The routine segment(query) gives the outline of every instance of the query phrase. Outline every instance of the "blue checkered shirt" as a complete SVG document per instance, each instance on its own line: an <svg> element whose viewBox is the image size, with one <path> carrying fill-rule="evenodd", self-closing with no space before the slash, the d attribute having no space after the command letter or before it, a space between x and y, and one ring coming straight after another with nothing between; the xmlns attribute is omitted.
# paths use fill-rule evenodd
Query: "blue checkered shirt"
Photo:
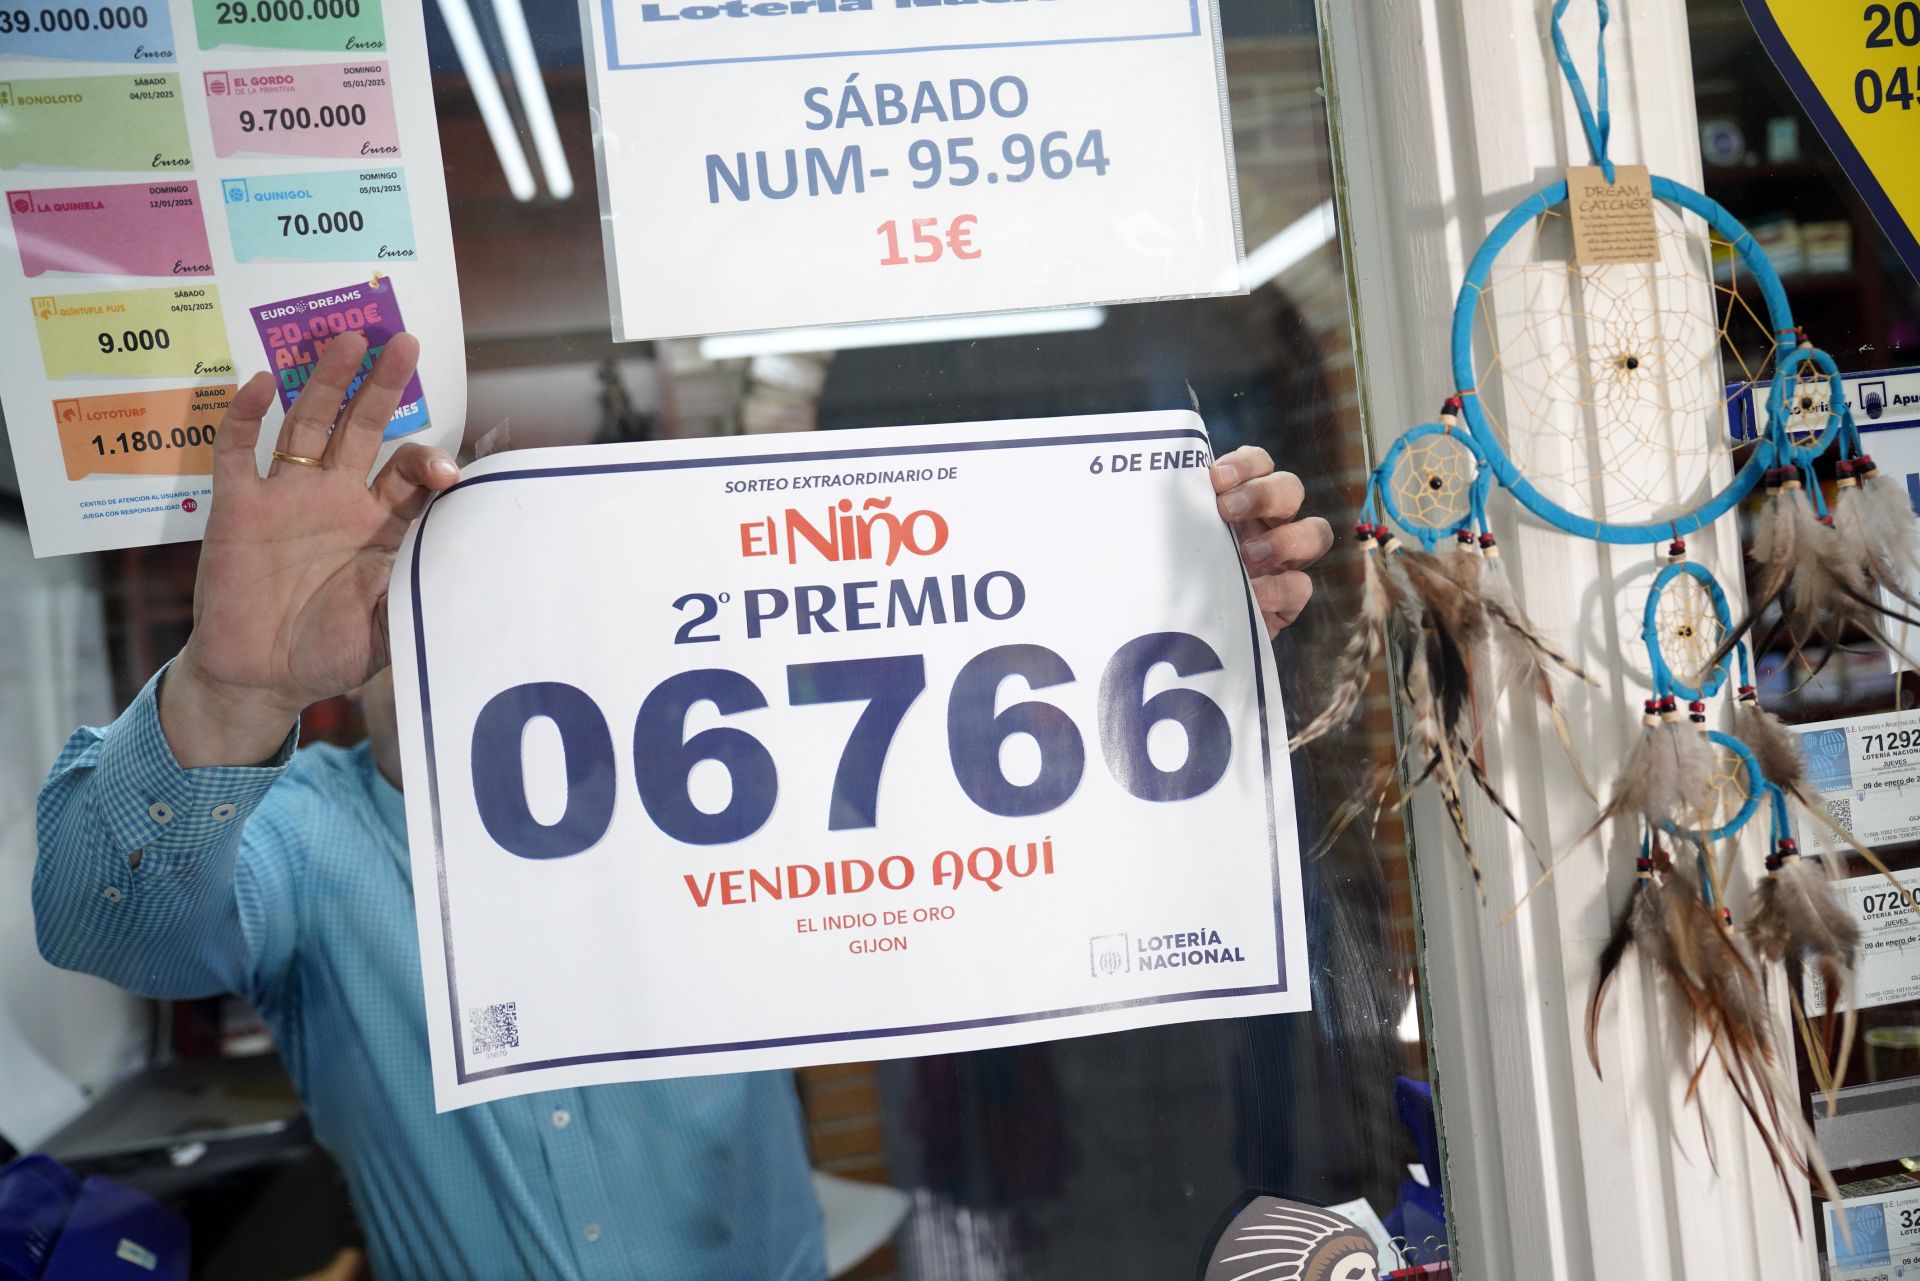
<svg viewBox="0 0 1920 1281"><path fill-rule="evenodd" d="M41 951L51 961L159 999L241 993L263 1013L320 1137L344 1169L382 1281L599 1281L816 1281L826 1275L818 1206L811 1189L802 1126L790 1074L768 1073L554 1091L435 1114L402 796L377 772L367 747L290 749L266 768L180 768L157 720L158 676L110 728L77 730L40 793L33 901Z"/></svg>

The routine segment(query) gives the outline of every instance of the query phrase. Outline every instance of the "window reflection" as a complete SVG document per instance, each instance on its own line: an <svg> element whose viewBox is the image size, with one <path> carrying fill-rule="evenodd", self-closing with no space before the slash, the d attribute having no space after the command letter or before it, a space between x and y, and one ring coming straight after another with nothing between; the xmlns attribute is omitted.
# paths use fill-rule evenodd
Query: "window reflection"
<svg viewBox="0 0 1920 1281"><path fill-rule="evenodd" d="M1268 278L1250 296L1108 307L1057 332L740 356L695 341L612 343L577 16L569 6L530 6L528 46L514 41L512 9L449 4L429 16L471 371L469 438L512 447L1197 407L1220 451L1255 443L1305 480L1310 510L1341 526L1359 503L1367 466L1355 386L1346 283L1328 204L1333 195L1317 31L1307 0L1228 0L1222 5L1246 247ZM823 1175L898 1192L868 1197L831 1182L819 1190L830 1223L859 1243L846 1276L920 1281L1190 1275L1221 1215L1251 1188L1329 1204L1364 1198L1385 1217L1412 1194L1428 1234L1438 1198L1405 1191L1408 1164L1431 1158L1402 1117L1422 1117L1419 1091L1396 1091L1398 1078L1425 1076L1417 1025L1408 1028L1414 957L1410 880L1396 813L1348 829L1304 866L1314 1005L1312 1014L1202 1023L968 1054L810 1069L796 1074L812 1164ZM0 971L31 976L0 988L29 1040L101 1094L91 1112L42 1145L79 1171L107 1173L182 1209L194 1225L195 1277L296 1277L316 1272L359 1241L353 1205L272 1056L263 1024L236 998L151 1006L90 994L84 1047L52 1031L61 983L25 946ZM195 549L189 545L97 556L80 571L5 562L23 585L0 610L7 625L56 598L106 626L107 651L83 671L62 668L59 705L37 713L40 729L105 721L183 641L190 626ZM1393 756L1392 724L1383 686L1358 727L1294 758L1303 845L1317 845L1331 814ZM1297 712L1314 708L1353 612L1356 578L1336 555L1316 575L1316 604L1275 646L1286 696ZM366 732L358 709L341 701L308 713L308 736L348 744ZM33 838L18 820L6 826L0 869L23 885ZM4 758L29 799L49 756L39 741ZM471 82L472 36L514 72L514 83ZM1097 530L1061 529L1092 558L1101 554ZM527 94L529 56L541 65L545 97ZM45 676L6 674L0 700Z"/></svg>

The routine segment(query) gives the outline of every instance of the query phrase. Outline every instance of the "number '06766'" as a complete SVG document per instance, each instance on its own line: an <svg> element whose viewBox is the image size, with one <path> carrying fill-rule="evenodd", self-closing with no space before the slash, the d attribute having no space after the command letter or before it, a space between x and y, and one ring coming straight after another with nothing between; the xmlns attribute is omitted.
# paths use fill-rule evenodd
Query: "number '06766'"
<svg viewBox="0 0 1920 1281"><path fill-rule="evenodd" d="M591 696L569 683L535 682L513 686L489 699L475 720L471 749L471 780L478 814L489 836L509 853L528 859L563 858L598 844L611 826L616 798L615 748L607 716ZM766 708L769 700L751 678L734 671L711 668L681 672L659 683L642 702L631 737L637 788L649 818L667 836L690 845L718 845L749 838L768 822L778 793L778 769L767 747L743 728L720 725L686 737L688 711L706 702L725 718ZM1059 654L1036 644L989 648L963 665L947 698L947 752L958 785L980 809L1006 818L1049 814L1078 790L1087 760L1082 731L1063 709L1036 698L995 710L1002 683L1017 677L1033 692L1072 683L1076 674ZM1177 802L1203 795L1223 778L1231 758L1232 732L1221 706L1197 690L1172 687L1146 698L1146 677L1164 663L1183 679L1223 670L1219 656L1204 640L1186 633L1160 631L1122 645L1104 669L1098 697L1100 751L1110 773L1127 792L1146 802ZM876 827L882 771L897 729L926 686L924 656L915 654L790 665L786 670L789 706L850 702L866 703L841 753L826 807L829 831ZM531 812L521 746L528 723L542 717L555 724L563 746L567 801L558 819L544 824ZM710 813L695 804L690 785L694 766L717 761L729 774L732 792L724 807ZM1002 770L1000 745L1015 735L1029 735L1038 747L1040 767L1030 782L1016 783ZM1178 724L1186 735L1184 761L1164 770L1148 754L1148 734L1163 721Z"/></svg>

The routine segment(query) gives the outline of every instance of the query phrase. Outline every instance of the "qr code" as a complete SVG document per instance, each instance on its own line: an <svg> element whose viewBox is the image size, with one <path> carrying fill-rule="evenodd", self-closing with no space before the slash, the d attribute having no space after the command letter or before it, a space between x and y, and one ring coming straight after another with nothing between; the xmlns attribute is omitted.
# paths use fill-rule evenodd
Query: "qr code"
<svg viewBox="0 0 1920 1281"><path fill-rule="evenodd" d="M1852 832L1851 797L1825 800L1828 816L1834 824L1844 830Z"/></svg>
<svg viewBox="0 0 1920 1281"><path fill-rule="evenodd" d="M469 1020L472 1051L475 1055L499 1054L518 1047L520 1043L517 1021L517 1002L505 1002L481 1007L474 1007L469 1010Z"/></svg>

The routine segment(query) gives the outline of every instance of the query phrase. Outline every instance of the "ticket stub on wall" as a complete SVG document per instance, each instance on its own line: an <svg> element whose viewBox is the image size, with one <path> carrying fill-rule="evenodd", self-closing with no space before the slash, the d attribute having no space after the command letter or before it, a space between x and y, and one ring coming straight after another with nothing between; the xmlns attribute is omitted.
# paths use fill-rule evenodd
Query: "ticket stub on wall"
<svg viewBox="0 0 1920 1281"><path fill-rule="evenodd" d="M1159 413L850 433L802 449L740 438L520 452L485 459L429 510L402 551L390 599L411 843L436 1095L441 1110L548 1088L954 1051L1191 1020L1305 1009L1309 1003L1296 824L1273 653L1210 490L1208 439L1192 414ZM1099 529L1098 557L1061 529Z"/></svg>
<svg viewBox="0 0 1920 1281"><path fill-rule="evenodd" d="M644 339L1241 292L1239 225L1215 0L1042 0L964 5L925 0L744 0L692 5L673 0L584 0L615 338Z"/></svg>
<svg viewBox="0 0 1920 1281"><path fill-rule="evenodd" d="M1882 714L1795 726L1807 764L1808 781L1833 820L1868 847L1920 840L1920 712ZM1803 847L1817 854L1843 854L1849 847L1821 823L1802 823L1798 834Z"/></svg>
<svg viewBox="0 0 1920 1281"><path fill-rule="evenodd" d="M272 371L281 392L261 437L263 463L284 412L332 337L358 331L376 351L407 323L428 334L419 375L389 429L389 439L457 446L465 418L465 364L449 219L420 0L150 0L135 6L55 5L0 14L0 178L7 208L0 218L0 397L36 555L197 539L210 512L212 441L239 385L259 369Z"/></svg>

